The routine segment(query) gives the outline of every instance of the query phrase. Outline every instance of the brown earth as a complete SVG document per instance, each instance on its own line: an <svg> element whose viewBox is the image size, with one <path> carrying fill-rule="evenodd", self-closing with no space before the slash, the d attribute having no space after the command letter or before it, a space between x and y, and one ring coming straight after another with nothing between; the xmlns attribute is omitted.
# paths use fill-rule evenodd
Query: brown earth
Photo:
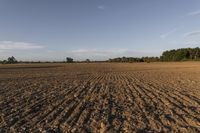
<svg viewBox="0 0 200 133"><path fill-rule="evenodd" d="M200 132L200 63L196 62L184 62L182 63L129 63L125 64L115 63L111 64L107 63L95 64L48 64L14 65L0 65L0 132L91 132L180 132Z"/></svg>

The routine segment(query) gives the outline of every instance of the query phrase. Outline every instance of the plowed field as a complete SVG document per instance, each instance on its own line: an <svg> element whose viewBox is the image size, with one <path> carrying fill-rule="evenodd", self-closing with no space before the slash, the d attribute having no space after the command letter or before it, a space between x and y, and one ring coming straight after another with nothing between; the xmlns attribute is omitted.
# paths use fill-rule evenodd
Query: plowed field
<svg viewBox="0 0 200 133"><path fill-rule="evenodd" d="M167 132L200 132L200 63L196 62L187 62L185 63L123 63L125 64L116 63L66 64L41 64L19 65L0 65L0 132L91 132Z"/></svg>

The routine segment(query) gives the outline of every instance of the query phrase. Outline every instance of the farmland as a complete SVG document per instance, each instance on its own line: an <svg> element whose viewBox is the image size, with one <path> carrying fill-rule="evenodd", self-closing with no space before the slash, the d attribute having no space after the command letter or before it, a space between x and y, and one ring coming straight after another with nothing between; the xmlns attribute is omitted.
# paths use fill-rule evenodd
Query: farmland
<svg viewBox="0 0 200 133"><path fill-rule="evenodd" d="M48 64L32 64L0 65L0 132L91 132L163 132L200 132L200 62L181 62L179 63L98 63Z"/></svg>

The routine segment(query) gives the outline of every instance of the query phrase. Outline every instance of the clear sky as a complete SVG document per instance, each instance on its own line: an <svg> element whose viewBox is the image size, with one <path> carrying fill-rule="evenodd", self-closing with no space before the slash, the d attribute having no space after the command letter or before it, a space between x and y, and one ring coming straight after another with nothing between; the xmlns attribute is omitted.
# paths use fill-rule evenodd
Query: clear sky
<svg viewBox="0 0 200 133"><path fill-rule="evenodd" d="M14 56L19 60L64 60L67 56L72 57L76 60L83 60L87 58L94 60L99 60L122 56L132 56L136 57L147 56L159 56L163 50L186 47L195 47L200 46L200 0L0 0L0 59L5 59L9 56Z"/></svg>

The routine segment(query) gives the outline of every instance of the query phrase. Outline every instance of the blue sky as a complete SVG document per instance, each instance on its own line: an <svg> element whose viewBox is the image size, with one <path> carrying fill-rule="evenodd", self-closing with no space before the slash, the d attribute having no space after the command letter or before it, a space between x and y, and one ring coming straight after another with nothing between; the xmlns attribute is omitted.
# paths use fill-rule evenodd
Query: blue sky
<svg viewBox="0 0 200 133"><path fill-rule="evenodd" d="M200 0L14 0L0 0L0 59L5 59L9 56L14 56L19 60L63 60L68 56L72 57L76 60L83 60L87 58L94 60L101 60L121 56L132 56L136 57L147 56L159 56L163 50L186 47L197 47L200 43Z"/></svg>

